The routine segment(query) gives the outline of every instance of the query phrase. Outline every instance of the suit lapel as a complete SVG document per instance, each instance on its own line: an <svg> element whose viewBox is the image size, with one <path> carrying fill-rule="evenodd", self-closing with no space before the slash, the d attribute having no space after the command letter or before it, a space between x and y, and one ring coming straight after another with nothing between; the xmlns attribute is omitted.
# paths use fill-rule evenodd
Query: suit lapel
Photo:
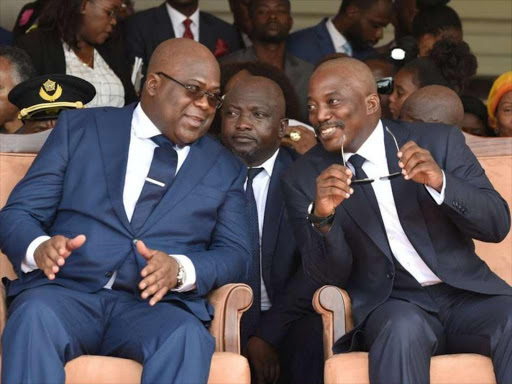
<svg viewBox="0 0 512 384"><path fill-rule="evenodd" d="M319 41L319 46L322 51L322 56L324 56L336 52L333 42L326 26L327 19L324 19L315 29L316 34Z"/></svg>
<svg viewBox="0 0 512 384"><path fill-rule="evenodd" d="M205 16L200 11L199 22L199 38L200 42L207 47L214 53L216 46L216 39L218 35L216 33L212 33L212 29L209 22Z"/></svg>
<svg viewBox="0 0 512 384"><path fill-rule="evenodd" d="M437 270L437 266L435 252L424 217L418 202L418 194L423 192L428 193L423 186L413 181L409 181L400 176L391 180L391 185L396 208L400 222L405 233L411 243L417 252L433 271ZM392 173L400 171L396 155L397 150L392 138L388 133L385 133L386 154L388 162L389 172ZM400 125L382 121L395 136L397 140L399 148L405 144L409 139L409 130L401 124Z"/></svg>
<svg viewBox="0 0 512 384"><path fill-rule="evenodd" d="M275 163L270 182L266 203L263 227L262 240L262 271L264 281L267 287L270 285L270 277L275 248L284 209L284 201L281 186L280 178L290 162L285 159L289 156L285 149L281 148Z"/></svg>
<svg viewBox="0 0 512 384"><path fill-rule="evenodd" d="M190 151L185 161L179 170L171 186L154 209L143 226L138 236L142 235L165 215L177 204L190 193L195 186L199 183L210 170L213 165L212 159L216 158L222 147L211 145L208 140L212 140L207 137L203 137L190 146Z"/></svg>
<svg viewBox="0 0 512 384"><path fill-rule="evenodd" d="M381 219L380 213L376 212L373 201L367 197L367 193L360 186L354 186L354 194L350 198L343 201L340 207L344 209L357 224L363 232L365 232L369 237L390 260L392 260L391 252L388 244L387 237ZM323 155L318 157L317 168L321 172L332 164L341 164L341 154L326 153L324 150Z"/></svg>
<svg viewBox="0 0 512 384"><path fill-rule="evenodd" d="M165 1L164 3L160 5L157 9L156 16L156 25L151 28L157 35L156 41L157 45L161 42L175 37L173 26L167 9Z"/></svg>
<svg viewBox="0 0 512 384"><path fill-rule="evenodd" d="M124 108L103 110L97 116L97 130L99 139L100 149L105 171L108 190L113 207L120 221L130 234L132 232L131 227L127 218L123 202L123 194L130 140L131 124L134 109L136 104L132 104Z"/></svg>

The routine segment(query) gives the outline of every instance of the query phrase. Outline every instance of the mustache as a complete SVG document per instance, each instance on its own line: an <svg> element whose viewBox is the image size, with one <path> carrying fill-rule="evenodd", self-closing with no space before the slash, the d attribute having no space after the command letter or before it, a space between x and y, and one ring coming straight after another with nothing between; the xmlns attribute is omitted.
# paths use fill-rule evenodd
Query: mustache
<svg viewBox="0 0 512 384"><path fill-rule="evenodd" d="M339 120L337 121L331 121L318 124L315 128L316 133L318 134L320 130L324 129L325 128L330 128L334 127L335 128L339 128L343 129L345 128L345 124L343 121Z"/></svg>

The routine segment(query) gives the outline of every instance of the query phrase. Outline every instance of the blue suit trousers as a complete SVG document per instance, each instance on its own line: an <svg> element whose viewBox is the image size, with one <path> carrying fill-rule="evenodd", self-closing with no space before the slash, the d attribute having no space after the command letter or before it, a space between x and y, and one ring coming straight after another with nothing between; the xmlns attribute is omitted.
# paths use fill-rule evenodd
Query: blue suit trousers
<svg viewBox="0 0 512 384"><path fill-rule="evenodd" d="M52 284L25 290L15 297L9 308L8 321L2 337L2 383L65 383L64 367L67 362L81 355L100 355L121 357L137 361L143 365L142 383L207 383L215 342L203 323L192 314L173 303L161 302L152 307L129 292L103 289L93 293L80 292Z"/></svg>

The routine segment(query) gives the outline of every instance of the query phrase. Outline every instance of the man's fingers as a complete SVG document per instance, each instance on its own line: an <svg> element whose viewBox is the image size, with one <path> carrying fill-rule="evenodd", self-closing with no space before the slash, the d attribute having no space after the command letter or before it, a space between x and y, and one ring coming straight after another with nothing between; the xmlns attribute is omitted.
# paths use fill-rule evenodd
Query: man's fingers
<svg viewBox="0 0 512 384"><path fill-rule="evenodd" d="M153 306L157 303L162 300L162 298L166 295L169 290L168 287L164 287L159 290L159 291L155 293L149 303L151 305L149 306Z"/></svg>
<svg viewBox="0 0 512 384"><path fill-rule="evenodd" d="M417 147L417 144L413 141L409 141L401 147L398 153L398 157L402 157L405 151L406 151L412 147Z"/></svg>
<svg viewBox="0 0 512 384"><path fill-rule="evenodd" d="M151 259L155 253L155 251L151 249L147 248L142 240L138 240L136 246L137 250L140 254L142 256L147 260Z"/></svg>
<svg viewBox="0 0 512 384"><path fill-rule="evenodd" d="M158 272L156 266L152 265L148 265L141 271L141 275L145 276L145 278L139 283L139 288L142 290L151 285L161 278L161 274L159 273ZM144 275L142 274L145 272L147 273Z"/></svg>
<svg viewBox="0 0 512 384"><path fill-rule="evenodd" d="M144 299L146 299L151 296L157 293L164 285L162 280L157 280L152 284L147 286L147 288L142 292L141 297Z"/></svg>
<svg viewBox="0 0 512 384"><path fill-rule="evenodd" d="M79 248L85 243L86 239L85 235L82 235L82 234L66 241L66 248L68 252L71 252Z"/></svg>

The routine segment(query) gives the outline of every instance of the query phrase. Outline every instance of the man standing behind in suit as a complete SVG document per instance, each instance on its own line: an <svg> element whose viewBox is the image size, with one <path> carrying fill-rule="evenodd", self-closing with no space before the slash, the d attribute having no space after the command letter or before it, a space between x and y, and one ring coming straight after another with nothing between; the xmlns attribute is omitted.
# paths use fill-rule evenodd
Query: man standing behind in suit
<svg viewBox="0 0 512 384"><path fill-rule="evenodd" d="M381 113L375 81L368 67L355 59L343 58L324 62L311 77L309 99L310 120L317 130L320 144L309 151L290 168L283 180L283 187L306 273L317 282L337 285L347 290L352 300L355 329L336 342L334 352L344 352L357 349L369 349L369 374L371 383L429 383L430 355L452 352L477 352L491 356L498 383L512 382L512 288L492 272L474 252L473 238L491 242L500 242L510 230L510 215L508 205L493 188L475 157L466 145L460 129L439 124L412 124L380 120Z"/></svg>
<svg viewBox="0 0 512 384"><path fill-rule="evenodd" d="M309 63L286 52L286 41L293 24L293 19L291 15L291 5L289 0L252 0L250 6L251 37L254 45L234 53L222 59L221 63L260 61L271 65L284 72L291 82L299 98L301 120L307 123L307 92L309 79L314 67Z"/></svg>
<svg viewBox="0 0 512 384"><path fill-rule="evenodd" d="M280 142L286 131L287 124L284 95L277 83L267 78L247 74L228 90L222 112L222 142L234 153L241 158L249 168L246 189L250 237L252 241L253 260L249 272L249 282L254 292L254 304L242 319L242 336L246 344L245 352L250 363L254 383L275 383L279 377L282 383L318 383L323 381L322 327L320 316L314 313L311 302L316 286L307 280L302 270L301 260L285 207L280 178L297 157L294 151L287 148L280 148Z"/></svg>
<svg viewBox="0 0 512 384"><path fill-rule="evenodd" d="M217 142L205 135L221 102L219 91L220 72L216 59L206 47L188 39L174 39L161 43L152 56L140 103L122 108L96 108L77 111L64 111L28 173L14 190L0 216L0 248L9 258L19 278L7 284L7 293L10 304L7 324L3 334L2 383L65 383L64 364L83 354L116 356L135 360L143 364L142 382L206 383L215 342L205 326L211 319L212 311L204 297L215 287L245 279L249 258L244 191L245 167Z"/></svg>
<svg viewBox="0 0 512 384"><path fill-rule="evenodd" d="M199 42L209 48L217 58L240 49L240 43L236 29L231 25L211 14L199 11L199 0L168 0L159 6L139 12L126 20L124 28L124 37L127 52L132 63L136 57L143 59L143 74L146 74L150 57L157 46L162 42L168 39L178 37L188 38Z"/></svg>
<svg viewBox="0 0 512 384"><path fill-rule="evenodd" d="M383 29L391 22L392 10L392 0L343 0L338 13L333 18L326 18L316 25L293 33L289 36L287 48L290 53L313 64L317 64L324 56L335 53L343 53L361 60L376 53L373 48L383 36Z"/></svg>

